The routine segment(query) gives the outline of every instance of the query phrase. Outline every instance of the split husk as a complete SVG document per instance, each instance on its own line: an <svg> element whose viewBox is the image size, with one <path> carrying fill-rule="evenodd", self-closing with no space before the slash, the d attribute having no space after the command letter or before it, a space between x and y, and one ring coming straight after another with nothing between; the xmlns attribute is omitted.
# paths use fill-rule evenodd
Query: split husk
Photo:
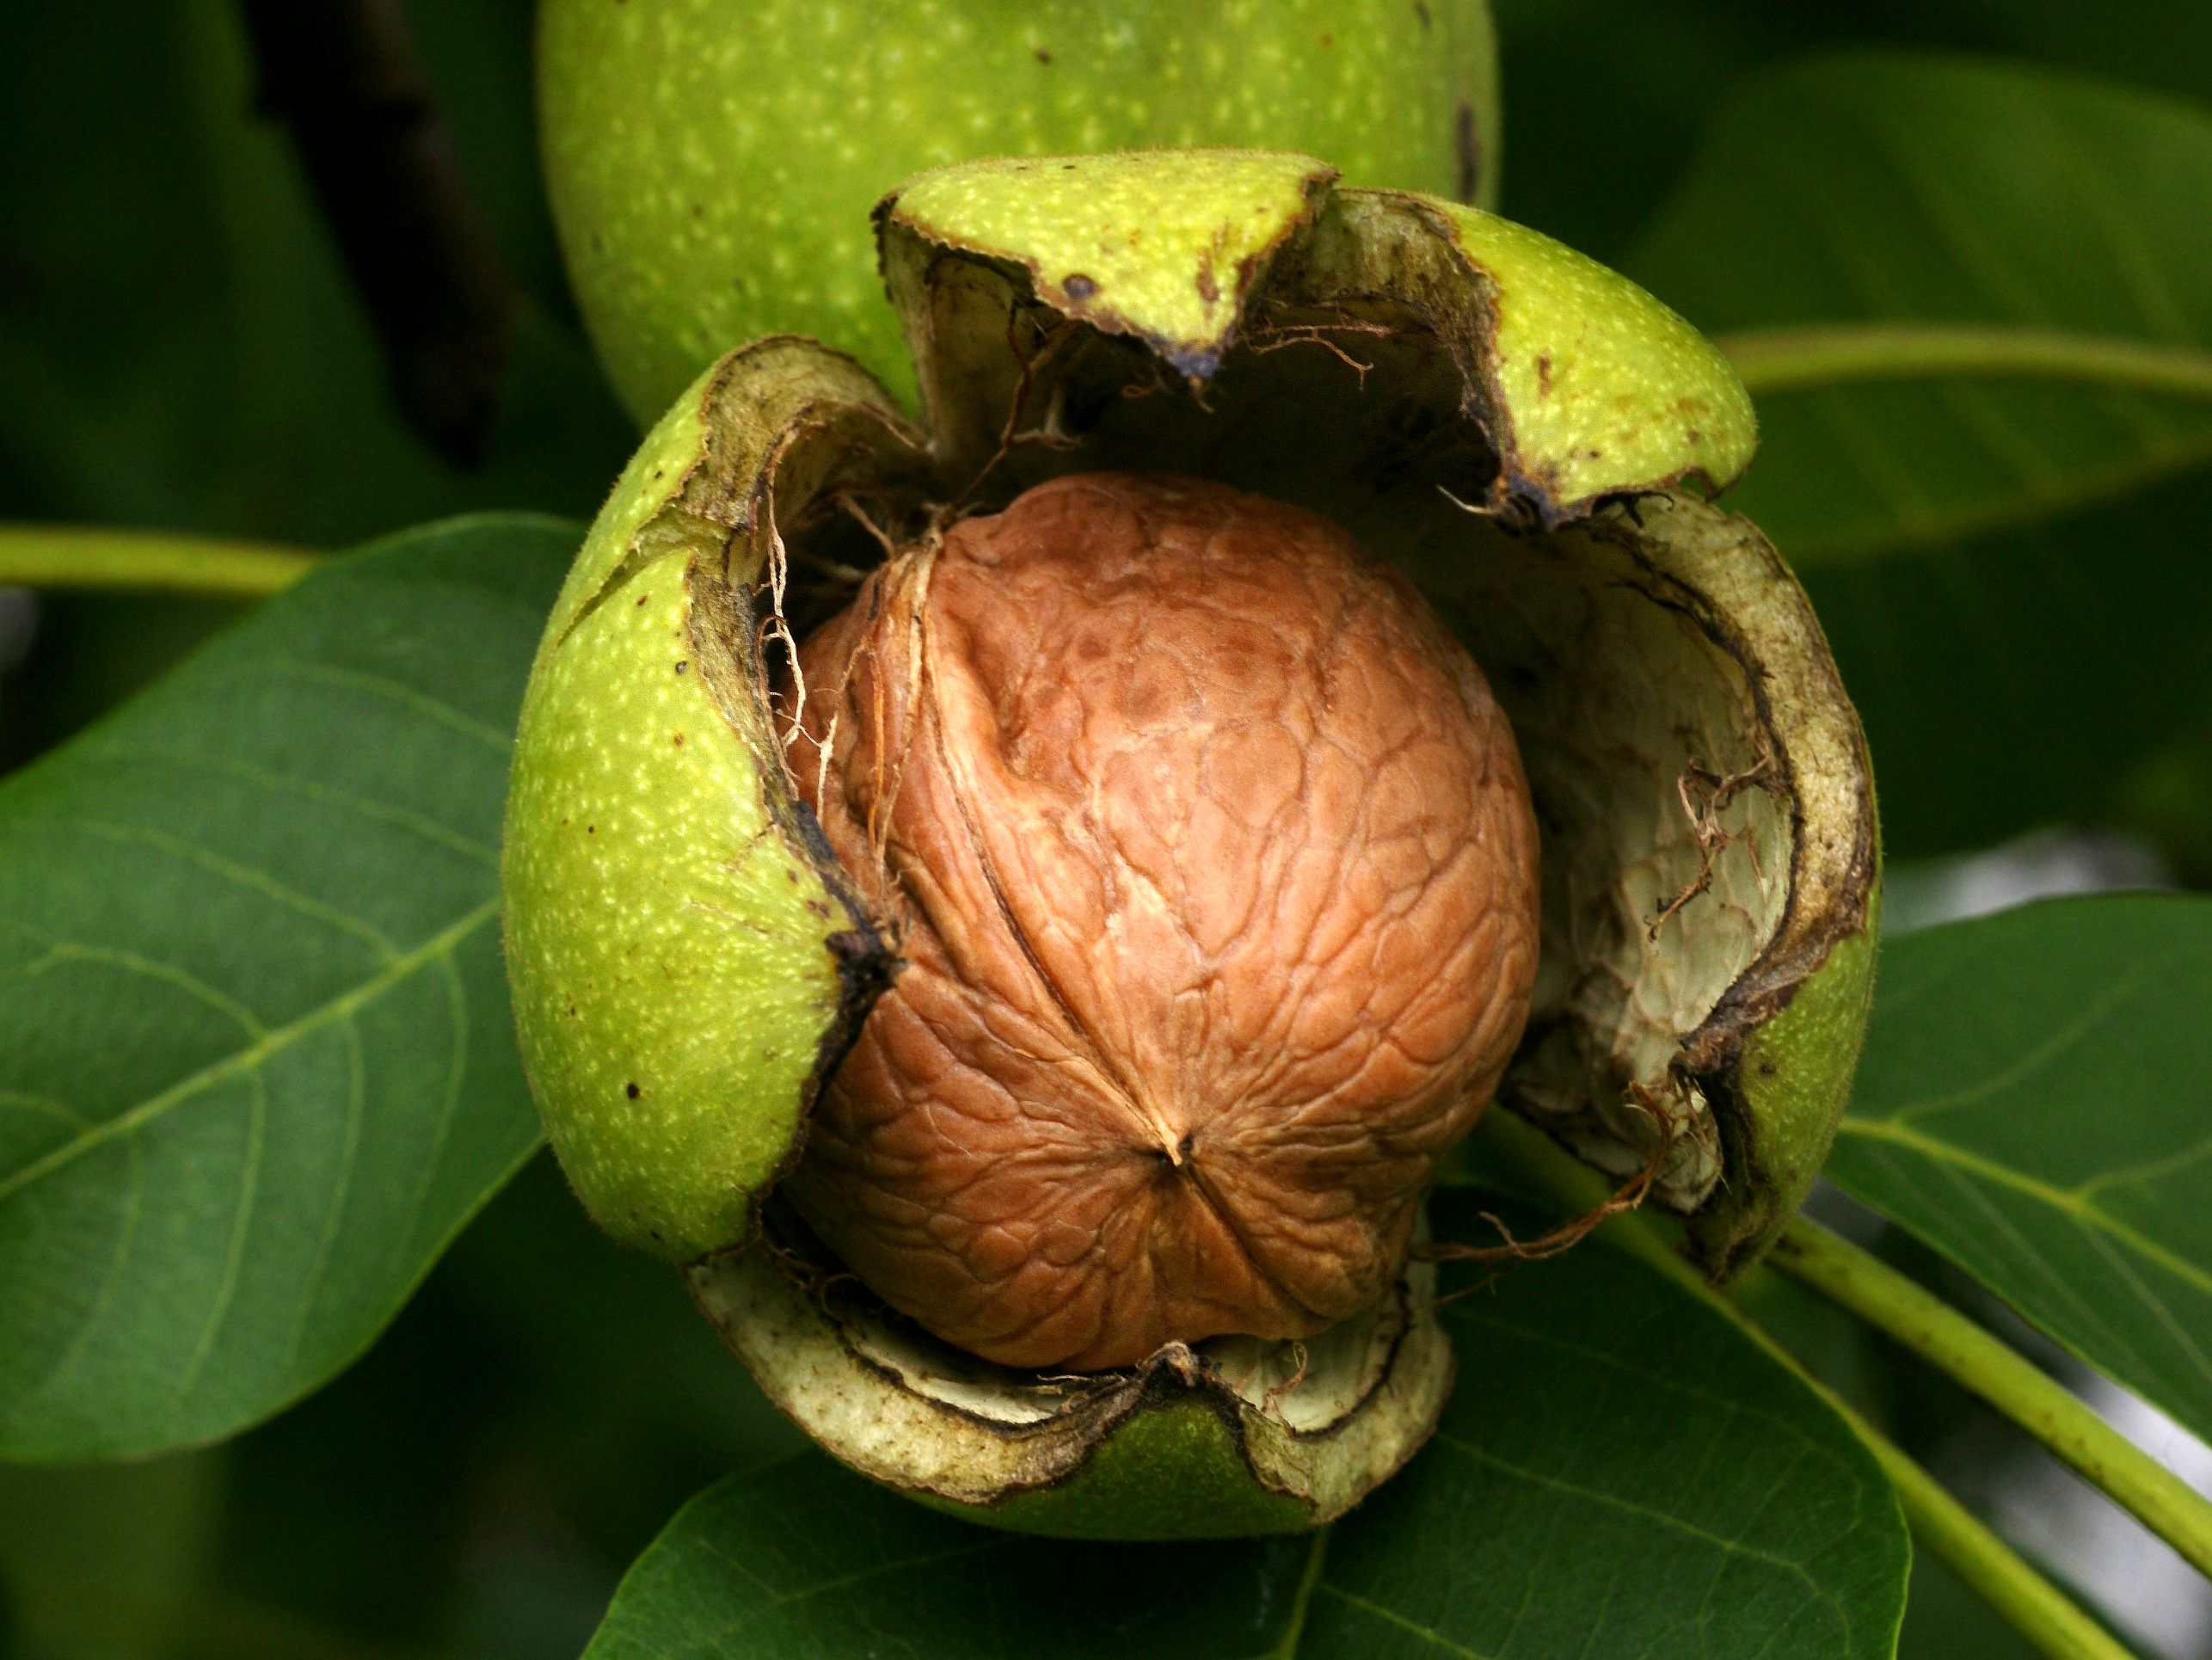
<svg viewBox="0 0 2212 1660"><path fill-rule="evenodd" d="M1229 1339L1166 1350L1132 1373L1041 1380L962 1356L887 1313L766 1200L799 1150L808 1105L894 965L882 923L857 901L790 784L767 693L766 643L816 601L810 586L960 513L994 510L1044 477L1104 468L1198 473L1324 512L1412 576L1481 663L1517 732L1544 839L1543 950L1531 1023L1498 1100L1624 1180L1652 1165L1651 1197L1684 1217L1688 1250L1716 1276L1752 1259L1794 1210L1825 1155L1855 1064L1871 980L1877 843L1864 741L1805 596L1756 527L1709 501L1749 464L1755 431L1748 400L1724 359L1649 294L1547 239L1478 210L1409 194L1349 188L1304 157L1214 151L973 163L922 176L876 210L885 278L913 354L924 409L919 425L857 364L808 341L775 337L731 353L664 416L616 488L555 607L525 703L505 860L509 958L525 1058L562 1163L592 1214L616 1237L685 1264L697 1298L778 1403L856 1468L922 1497L1012 1527L1116 1537L1286 1531L1341 1515L1418 1448L1448 1392L1451 1359L1416 1266L1386 1306L1303 1347Z"/></svg>

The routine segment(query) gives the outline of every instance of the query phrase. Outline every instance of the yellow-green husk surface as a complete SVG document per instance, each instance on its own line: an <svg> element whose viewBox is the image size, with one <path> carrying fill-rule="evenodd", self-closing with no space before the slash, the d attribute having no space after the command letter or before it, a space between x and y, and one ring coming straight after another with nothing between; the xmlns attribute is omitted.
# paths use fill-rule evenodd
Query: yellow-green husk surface
<svg viewBox="0 0 2212 1660"><path fill-rule="evenodd" d="M1198 145L1276 146L1328 156L1352 179L1490 202L1501 139L1495 44L1486 0L870 0L864 6L808 0L544 0L538 16L538 87L546 176L567 264L593 338L624 400L641 421L652 420L704 366L732 346L769 333L796 332L851 352L897 390L911 389L896 318L883 302L866 214L887 182L980 156Z"/></svg>

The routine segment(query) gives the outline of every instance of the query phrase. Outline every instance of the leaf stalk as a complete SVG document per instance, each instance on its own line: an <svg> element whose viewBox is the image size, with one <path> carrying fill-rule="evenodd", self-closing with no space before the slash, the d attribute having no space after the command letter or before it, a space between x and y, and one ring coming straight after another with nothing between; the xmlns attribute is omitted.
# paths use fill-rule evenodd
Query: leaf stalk
<svg viewBox="0 0 2212 1660"><path fill-rule="evenodd" d="M1992 378L2061 380L2212 401L2212 354L2184 343L2151 341L2026 328L1909 322L1814 324L1739 331L1715 337L1753 396L1851 383L1951 378Z"/></svg>
<svg viewBox="0 0 2212 1660"><path fill-rule="evenodd" d="M1829 1229L1801 1216L1793 1221L1774 1245L1767 1261L1903 1345L1990 1405L2142 1522L2200 1571L2212 1577L2212 1503L2113 1429L2077 1397L2004 1342L1915 1282Z"/></svg>
<svg viewBox="0 0 2212 1660"><path fill-rule="evenodd" d="M317 556L290 549L175 534L108 528L18 524L0 526L0 585L54 590L164 593L199 597L246 600L264 598L291 586L321 563Z"/></svg>

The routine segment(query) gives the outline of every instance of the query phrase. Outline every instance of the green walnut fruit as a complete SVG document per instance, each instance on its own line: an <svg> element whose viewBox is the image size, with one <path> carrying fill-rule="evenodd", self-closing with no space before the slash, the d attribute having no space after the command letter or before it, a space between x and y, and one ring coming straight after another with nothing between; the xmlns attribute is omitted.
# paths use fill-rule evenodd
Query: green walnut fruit
<svg viewBox="0 0 2212 1660"><path fill-rule="evenodd" d="M1753 414L1726 362L1682 321L1626 280L1530 231L1438 197L1349 187L1303 156L1196 151L970 163L922 176L877 208L883 277L913 354L922 424L853 359L788 335L731 352L676 400L617 485L556 604L523 706L506 832L507 948L525 1061L558 1156L585 1205L610 1233L683 1265L697 1300L778 1405L853 1467L928 1502L1015 1528L1122 1538L1291 1531L1339 1516L1403 1464L1434 1427L1453 1370L1416 1241L1424 1187L1489 1098L1616 1177L1642 1172L1715 1275L1751 1260L1803 1199L1840 1115L1867 1013L1878 860L1864 739L1805 597L1757 528L1710 502L1750 462Z"/></svg>
<svg viewBox="0 0 2212 1660"><path fill-rule="evenodd" d="M1331 157L1352 180L1490 202L1500 137L1495 45L1485 0L888 0L845 5L807 0L544 0L538 31L538 93L547 180L568 269L591 334L623 399L641 421L652 420L704 366L732 346L772 333L802 333L848 350L902 396L912 389L894 317L882 302L866 214L885 188L923 169L981 156L1214 144L1277 146Z"/></svg>

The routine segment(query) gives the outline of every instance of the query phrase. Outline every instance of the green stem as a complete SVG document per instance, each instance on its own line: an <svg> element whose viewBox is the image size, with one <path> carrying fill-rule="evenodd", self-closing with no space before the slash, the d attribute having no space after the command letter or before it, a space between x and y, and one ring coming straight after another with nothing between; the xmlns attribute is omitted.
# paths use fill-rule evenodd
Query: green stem
<svg viewBox="0 0 2212 1660"><path fill-rule="evenodd" d="M1902 1343L1988 1403L2141 1521L2202 1572L2212 1577L2212 1503L2104 1422L2084 1403L2009 1346L1919 1285L1829 1230L1800 1216L1780 1237L1767 1260Z"/></svg>
<svg viewBox="0 0 2212 1660"><path fill-rule="evenodd" d="M1808 1380L1859 1432L1889 1477L1914 1536L2018 1632L2053 1660L2135 1660L2128 1649L1942 1487L1923 1467L1818 1383Z"/></svg>
<svg viewBox="0 0 2212 1660"><path fill-rule="evenodd" d="M316 567L316 556L286 549L159 532L21 524L0 526L0 585L82 590L157 591L200 596L245 599L262 598L285 588Z"/></svg>
<svg viewBox="0 0 2212 1660"><path fill-rule="evenodd" d="M2129 1651L2083 1609L1940 1486L1919 1464L1833 1392L1732 1300L1714 1288L1674 1247L1659 1224L1644 1211L1631 1211L1610 1217L1598 1231L1660 1270L1718 1313L1812 1389L1861 1438L1888 1475L1914 1536L2037 1649L2054 1660L2131 1660ZM1610 1191L1603 1177L1564 1152L1549 1137L1502 1111L1485 1114L1486 1146L1512 1172L1575 1214L1593 1209Z"/></svg>
<svg viewBox="0 0 2212 1660"><path fill-rule="evenodd" d="M1853 382L1955 377L1997 377L2087 381L2133 390L2212 400L2212 354L2184 345L2018 328L1915 323L1867 323L1803 326L1742 331L1718 336L1716 341L1753 394Z"/></svg>

